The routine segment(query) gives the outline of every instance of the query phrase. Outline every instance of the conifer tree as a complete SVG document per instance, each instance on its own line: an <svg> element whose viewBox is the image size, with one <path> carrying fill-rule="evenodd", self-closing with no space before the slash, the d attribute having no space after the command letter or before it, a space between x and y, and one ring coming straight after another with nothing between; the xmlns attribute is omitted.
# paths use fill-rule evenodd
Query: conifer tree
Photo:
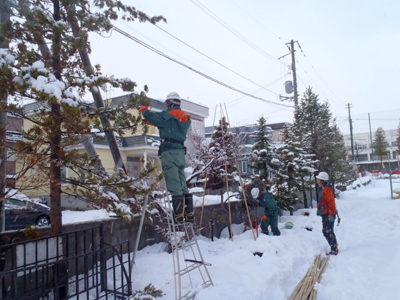
<svg viewBox="0 0 400 300"><path fill-rule="evenodd" d="M277 153L279 162L278 166L279 166L275 174L273 183L274 184L272 192L277 203L280 208L284 210L290 211L291 213L295 210L295 205L299 203L299 200L296 194L298 191L296 181L297 179L295 157L293 140L291 134L289 127L285 126L283 130L283 135L284 143L277 149Z"/></svg>
<svg viewBox="0 0 400 300"><path fill-rule="evenodd" d="M267 126L265 117L261 117L257 122L257 131L250 136L254 138L254 144L252 148L252 152L250 158L251 163L251 167L254 172L259 172L259 178L265 182L265 184L268 184L268 171L272 169L272 160L273 156L272 143L272 132L271 128Z"/></svg>
<svg viewBox="0 0 400 300"><path fill-rule="evenodd" d="M332 133L330 143L330 147L328 153L328 163L330 166L329 171L330 177L330 181L334 188L335 194L338 194L337 189L344 191L348 185L354 181L355 175L355 171L351 163L346 159L347 155L343 136L334 119L332 127Z"/></svg>
<svg viewBox="0 0 400 300"><path fill-rule="evenodd" d="M388 148L388 143L385 135L385 131L381 128L383 127L379 127L375 133L374 140L374 153L375 155L380 157L381 163L383 160L383 156L387 155L388 153L387 146Z"/></svg>
<svg viewBox="0 0 400 300"><path fill-rule="evenodd" d="M331 115L328 103L321 104L319 101L319 97L313 92L311 86L305 91L298 108L295 113L294 129L296 136L302 136L302 143L305 151L309 154L313 154L317 161L316 169L319 171L328 171L330 166L327 158L331 131L330 123L331 119Z"/></svg>
<svg viewBox="0 0 400 300"><path fill-rule="evenodd" d="M91 134L91 125L108 134L122 136L127 129L134 133L142 122L142 118L131 115L126 111L146 103L145 94L147 87L140 94L132 95L126 105L114 108L108 107L97 108L85 102L82 97L89 92L99 95L107 86L133 93L137 85L129 79L120 79L102 74L99 64L89 72L87 61L83 63L82 58L90 52L89 33L94 32L101 34L109 33L113 27L111 22L119 18L124 20L156 23L164 18L150 17L134 8L115 0L94 2L77 0L17 0L11 10L12 19L1 27L2 33L9 41L11 46L9 52L1 52L1 58L8 63L0 65L0 96L8 95L9 102L2 105L0 109L21 117L31 124L30 128L24 132L24 140L17 142L14 151L18 158L20 169L16 179L19 189L40 189L50 184L52 234L61 233L61 193L77 196L95 206L109 209L124 214L134 214L140 209L139 202L141 196L148 192L140 182L147 175L145 171L139 178L130 178L123 170L117 169L115 174L109 174L100 168L96 168L99 162L97 157L92 157L77 150L83 136ZM17 104L21 98L36 101L36 108L33 114ZM62 167L68 168L72 175L66 178L61 171ZM51 44L51 51L46 51L47 44Z"/></svg>
<svg viewBox="0 0 400 300"><path fill-rule="evenodd" d="M306 191L310 186L311 183L310 178L314 171L314 165L316 162L312 159L313 155L305 152L299 139L302 137L297 137L292 130L293 125L287 124L286 123L282 133L283 139L283 144L277 148L278 159L280 162L280 168L278 169L274 178L274 182L277 193L277 198L282 208L286 210L293 211L295 205L300 201L299 196L302 195L304 206L308 207Z"/></svg>

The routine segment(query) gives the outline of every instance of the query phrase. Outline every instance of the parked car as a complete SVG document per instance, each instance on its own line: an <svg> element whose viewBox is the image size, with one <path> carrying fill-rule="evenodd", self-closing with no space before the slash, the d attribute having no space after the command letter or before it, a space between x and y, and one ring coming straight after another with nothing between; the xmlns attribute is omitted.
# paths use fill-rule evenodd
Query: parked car
<svg viewBox="0 0 400 300"><path fill-rule="evenodd" d="M38 203L31 201L28 197L21 193L12 193L8 192L7 195L12 197L5 199L5 230L12 230L23 229L30 225L35 225L39 227L46 226L50 226L50 208L43 204Z"/></svg>
<svg viewBox="0 0 400 300"><path fill-rule="evenodd" d="M394 175L392 174L396 174L400 175L400 170L396 169L398 170L393 170L391 174Z"/></svg>

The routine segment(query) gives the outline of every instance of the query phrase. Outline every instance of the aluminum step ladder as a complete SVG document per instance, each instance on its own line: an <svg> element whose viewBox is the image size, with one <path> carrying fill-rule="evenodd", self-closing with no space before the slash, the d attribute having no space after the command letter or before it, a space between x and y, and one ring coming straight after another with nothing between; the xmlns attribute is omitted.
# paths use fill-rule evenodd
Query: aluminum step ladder
<svg viewBox="0 0 400 300"><path fill-rule="evenodd" d="M193 223L183 223L175 224L172 206L169 195L164 195L164 202L162 206L163 210L167 217L169 240L171 246L174 268L175 290L175 300L184 300L193 299L200 288L205 288L213 284L212 280L208 271L207 267L212 265L204 261L193 227ZM182 291L182 285L187 283L187 278L189 281L191 289L183 295ZM195 287L193 281L202 282ZM197 269L198 273L195 272Z"/></svg>

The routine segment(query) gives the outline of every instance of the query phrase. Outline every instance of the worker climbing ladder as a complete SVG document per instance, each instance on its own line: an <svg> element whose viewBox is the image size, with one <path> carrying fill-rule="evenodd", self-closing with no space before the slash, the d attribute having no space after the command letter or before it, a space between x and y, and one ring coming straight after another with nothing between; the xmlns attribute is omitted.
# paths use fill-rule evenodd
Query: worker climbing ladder
<svg viewBox="0 0 400 300"><path fill-rule="evenodd" d="M200 287L199 281L201 283L201 287L205 288L213 284L212 280L208 271L207 267L212 265L204 261L193 227L193 223L178 223L174 222L174 216L171 202L168 195L166 193L160 204L166 216L169 240L171 246L174 268L175 290L175 300L193 299ZM190 290L184 294L182 291L188 288L188 282L190 285ZM197 271L199 276L195 277L194 273L192 273Z"/></svg>

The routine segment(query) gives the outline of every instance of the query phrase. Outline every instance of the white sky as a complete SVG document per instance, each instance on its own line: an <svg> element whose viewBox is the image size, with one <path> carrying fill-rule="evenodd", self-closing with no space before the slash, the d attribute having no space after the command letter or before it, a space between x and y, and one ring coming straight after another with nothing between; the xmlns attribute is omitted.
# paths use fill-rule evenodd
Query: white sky
<svg viewBox="0 0 400 300"><path fill-rule="evenodd" d="M301 98L307 86L311 86L321 99L329 101L333 115L337 119L343 134L349 134L348 112L345 105L351 103L354 132L369 132L368 113L370 113L373 132L379 126L386 130L398 128L400 116L400 103L397 91L400 65L400 20L397 15L400 10L400 2L396 0L384 0L380 1L362 0L347 1L305 0L272 1L268 0L139 0L125 2L150 15L162 15L169 21L158 25L163 29L219 63L248 79L243 78L227 70L186 46L151 24L135 22L127 25L121 21L115 22L116 26L175 59L191 67L233 87L277 103L292 105L292 103L279 101L279 94L285 95L283 83L292 79L287 66L291 64L291 57L287 56L278 62L277 58L289 53L286 43L292 40L298 41L304 53L295 44L299 94ZM174 91L194 102L204 104L210 108L210 116L206 121L206 127L213 124L215 106L226 105L231 126L253 124L262 114L271 123L292 121L293 109L275 106L243 95L221 86L147 49L114 31L108 39L95 34L91 35L92 47L91 59L93 64L100 63L104 73L118 77L128 77L137 82L139 91L146 83L150 90L149 96L156 99L165 98L169 92ZM120 91L112 91L108 94L113 97L120 95ZM217 22L218 17L230 31ZM204 12L208 10L213 13L213 17ZM222 114L218 109L217 118Z"/></svg>
<svg viewBox="0 0 400 300"><path fill-rule="evenodd" d="M182 276L183 293L197 290L196 300L268 299L279 300L287 299L311 266L316 255L329 251L329 246L322 234L321 218L316 216L316 209L308 209L310 215L305 217L304 210L299 210L290 217L286 211L280 219L279 228L283 227L287 221L295 224L292 230L281 229L281 237L261 235L255 240L250 230L243 232L243 225L234 225L234 241L228 240L226 227L220 238L213 241L204 237L198 237L199 245L205 262L213 264L208 269L214 285L203 289L199 286L202 282L197 270L190 273L191 287L188 275ZM369 185L343 192L336 202L341 220L339 227L335 222L334 230L339 244L339 255L331 257L320 283L315 286L318 292L317 299L332 300L336 299L351 300L374 300L378 299L393 300L399 299L400 288L398 282L400 275L400 200L390 200L390 183L388 179L373 180ZM175 299L174 292L173 260L171 254L165 252L166 243L159 243L145 248L138 252L132 275L134 290L142 289L150 283L164 291L165 296L160 299L166 300ZM84 212L69 212L63 211L63 223L91 220L96 216L97 220L107 216L100 211ZM393 188L400 192L400 180L396 179ZM263 253L262 257L254 256L254 251ZM189 249L186 254L186 258L193 258ZM180 252L181 266L186 266ZM363 177L360 181L367 181L370 177ZM313 229L308 231L305 227Z"/></svg>

